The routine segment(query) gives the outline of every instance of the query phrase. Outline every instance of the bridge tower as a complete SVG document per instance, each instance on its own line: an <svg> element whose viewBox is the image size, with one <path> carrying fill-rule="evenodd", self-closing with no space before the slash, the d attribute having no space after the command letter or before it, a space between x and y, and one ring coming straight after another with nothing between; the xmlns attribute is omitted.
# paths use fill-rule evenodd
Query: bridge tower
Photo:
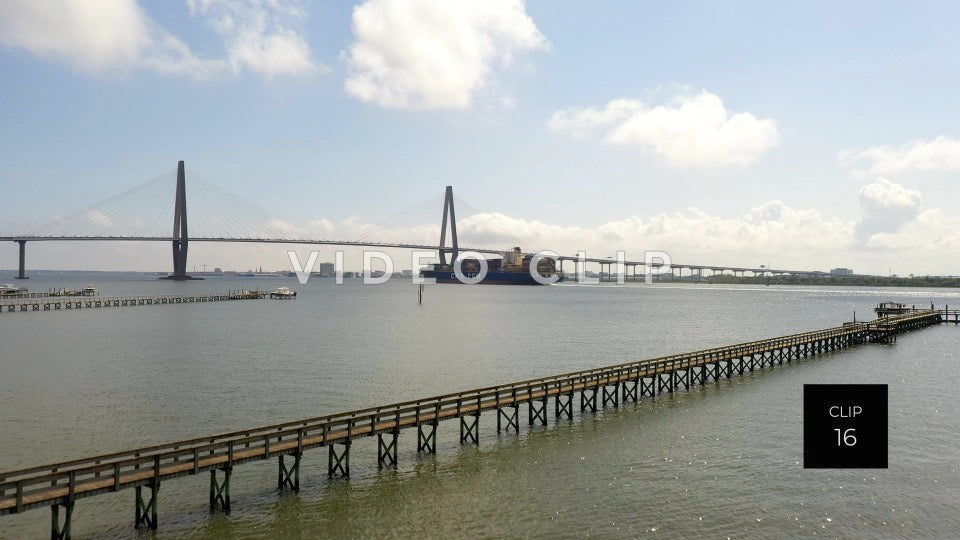
<svg viewBox="0 0 960 540"><path fill-rule="evenodd" d="M451 265L457 258L459 253L454 204L452 186L446 186L440 241L439 246L440 264L448 264L446 258L447 254L451 254L450 261ZM446 248L446 236L448 217L449 217L451 236L451 248Z"/></svg>
<svg viewBox="0 0 960 540"><path fill-rule="evenodd" d="M26 240L18 240L16 241L19 245L19 271L16 279L29 279L29 277L25 275L25 252Z"/></svg>
<svg viewBox="0 0 960 540"><path fill-rule="evenodd" d="M180 160L178 164L178 169L173 229L173 238L177 238L172 242L173 254L173 264L174 270L171 280L185 280L190 279L186 274L188 243L187 213L185 187L185 170L184 161Z"/></svg>

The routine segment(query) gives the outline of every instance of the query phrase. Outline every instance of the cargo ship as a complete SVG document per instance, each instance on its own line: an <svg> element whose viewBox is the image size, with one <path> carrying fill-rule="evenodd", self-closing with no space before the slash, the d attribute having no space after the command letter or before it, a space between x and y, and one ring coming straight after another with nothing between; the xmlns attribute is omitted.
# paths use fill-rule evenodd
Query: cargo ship
<svg viewBox="0 0 960 540"><path fill-rule="evenodd" d="M500 253L499 259L496 255L488 255L486 260L487 264L487 273L478 284L519 285L543 285L530 274L530 263L533 255L524 254L519 247L515 247L512 251ZM457 278L453 265L437 263L426 269L421 269L421 275L428 279L435 279L437 283L463 283ZM556 278L557 282L562 281L562 276L557 273L556 262L553 258L541 258L537 264L537 273L544 278L549 279ZM480 271L480 263L474 259L461 260L461 272L465 278L471 279L476 277Z"/></svg>

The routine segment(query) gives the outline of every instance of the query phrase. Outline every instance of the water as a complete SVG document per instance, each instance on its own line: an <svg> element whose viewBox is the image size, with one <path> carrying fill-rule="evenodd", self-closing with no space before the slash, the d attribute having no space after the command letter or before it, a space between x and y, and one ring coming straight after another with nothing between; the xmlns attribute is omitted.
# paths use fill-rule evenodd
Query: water
<svg viewBox="0 0 960 540"><path fill-rule="evenodd" d="M299 494L277 493L275 461L237 467L231 482L231 516L207 513L207 476L166 481L160 490L158 538L264 538L339 535L378 537L528 536L667 537L958 537L960 526L954 502L960 499L960 398L956 350L960 328L944 325L901 336L895 346L869 345L590 415L497 437L494 414L482 415L480 448L458 445L456 422L440 424L437 456L416 456L415 430L400 434L399 470L377 470L374 438L353 445L350 480L327 481L325 450L305 453ZM27 281L32 290L95 283L104 295L210 291L290 285L300 292L297 299L0 314L0 471L32 465L522 379L829 326L871 315L869 308L883 300L960 305L960 294L954 291L732 286L607 286L497 287L440 285L427 288L422 306L409 281L370 286L316 279L301 287L293 279L219 278L177 284L134 275L123 278L51 276ZM890 467L886 470L803 470L802 465L802 387L803 383L888 383L890 387ZM78 501L72 522L75 538L134 538L132 490ZM0 517L0 538L40 538L49 534L49 510Z"/></svg>

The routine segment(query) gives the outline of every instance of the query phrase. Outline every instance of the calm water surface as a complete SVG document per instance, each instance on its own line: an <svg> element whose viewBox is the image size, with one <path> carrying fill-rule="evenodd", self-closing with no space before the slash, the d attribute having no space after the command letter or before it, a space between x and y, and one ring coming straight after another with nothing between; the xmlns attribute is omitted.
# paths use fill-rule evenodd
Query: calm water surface
<svg viewBox="0 0 960 540"><path fill-rule="evenodd" d="M207 512L207 476L165 482L160 490L158 538L278 538L341 535L380 537L570 537L958 537L960 488L959 329L951 324L905 335L893 346L869 345L612 410L497 437L492 413L481 418L481 445L459 447L455 422L440 425L437 456L417 457L414 430L401 433L398 471L377 470L374 438L353 445L350 480L327 481L325 450L305 453L299 494L275 492L275 461L238 466L231 480L232 512L229 517ZM401 281L373 287L315 279L303 287L290 278L213 278L202 282L174 283L133 275L122 278L47 276L25 282L33 290L95 283L104 295L193 292L288 285L300 291L296 301L259 301L0 314L0 471L483 386L830 326L871 315L870 307L883 300L960 305L960 294L946 290L915 290L677 285L509 287L429 286L419 306L414 285ZM802 385L809 383L885 383L890 385L890 467L886 470L803 470L802 465ZM133 491L79 500L72 525L75 538L152 536L133 530ZM0 538L42 538L49 534L49 510L0 517Z"/></svg>

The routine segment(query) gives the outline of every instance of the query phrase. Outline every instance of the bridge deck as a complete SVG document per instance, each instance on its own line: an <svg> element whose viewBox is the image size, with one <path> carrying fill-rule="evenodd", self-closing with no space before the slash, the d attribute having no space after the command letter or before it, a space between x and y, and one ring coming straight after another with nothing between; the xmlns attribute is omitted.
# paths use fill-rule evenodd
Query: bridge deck
<svg viewBox="0 0 960 540"><path fill-rule="evenodd" d="M190 237L188 242L221 243L251 243L342 246L347 247L392 248L432 251L442 250L442 246L408 243L388 243L384 242L290 238L264 238ZM144 242L171 242L179 240L173 237L98 236L0 236L0 241L24 242L103 241ZM668 266L681 269L718 271L749 272L756 274L785 274L807 276L828 276L829 272L809 270L740 267L731 265L701 264L686 264L673 260ZM582 259L576 256L558 255L557 259L564 261L579 261L601 264L615 264L617 260L607 257L586 257ZM495 255L511 250L504 248L459 247L461 252L469 251ZM630 267L647 267L647 260L624 260L623 265ZM663 266L664 262L651 262L651 266L658 269Z"/></svg>
<svg viewBox="0 0 960 540"><path fill-rule="evenodd" d="M803 357L866 341L881 340L890 332L896 333L941 322L938 312L927 310L860 323L850 323L837 327L546 377L285 423L169 443L53 464L0 473L0 515L21 512L32 508L71 503L76 499L226 467L282 455L297 454L309 449L419 426L434 425L441 421L517 406L522 403L545 402L547 398L593 392L594 406L598 390L649 379L663 386L662 375L670 376L669 391L673 391L675 373L686 373L686 385L690 386L694 371L705 383L707 369L712 366L715 380L723 367L728 377L734 368L739 372L779 360Z"/></svg>

